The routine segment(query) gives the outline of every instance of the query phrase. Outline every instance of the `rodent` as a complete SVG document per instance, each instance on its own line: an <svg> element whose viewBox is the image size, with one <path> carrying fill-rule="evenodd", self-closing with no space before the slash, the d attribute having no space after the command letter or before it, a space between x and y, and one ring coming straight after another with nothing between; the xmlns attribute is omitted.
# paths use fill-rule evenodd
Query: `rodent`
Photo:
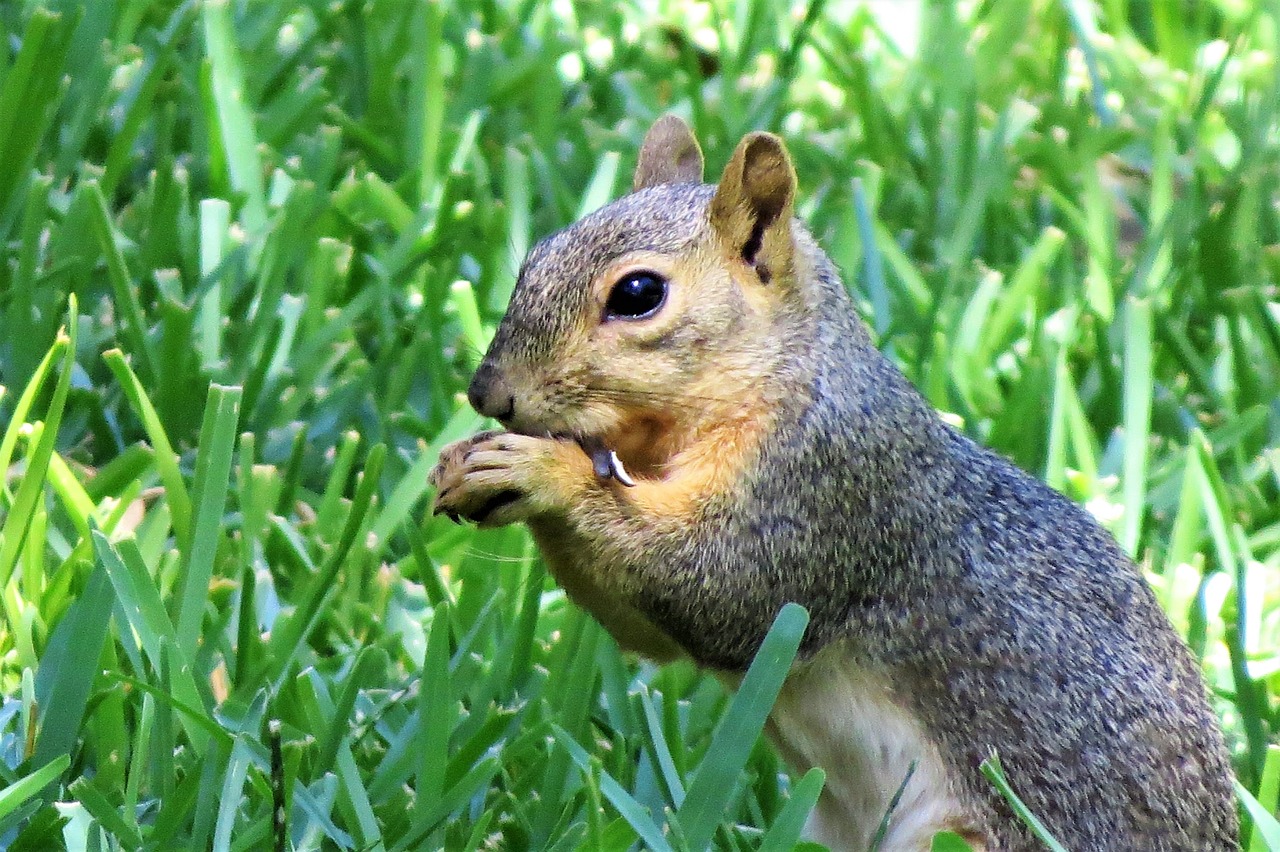
<svg viewBox="0 0 1280 852"><path fill-rule="evenodd" d="M471 404L504 426L446 447L432 476L438 512L488 525L526 522L554 578L624 646L660 661L684 655L731 678L745 670L780 606L796 600L812 614L800 656L771 716L767 733L797 770L822 764L829 778L808 830L833 848L865 850L908 767L915 765L881 850L928 850L934 831L953 830L984 851L1041 848L977 768L997 751L1013 790L1070 850L1227 850L1239 848L1229 757L1194 660L1133 563L1082 508L948 426L874 345L833 265L793 213L797 177L781 139L759 131L742 138L717 185L702 184L703 153L684 121L668 115L653 125L642 146L631 193L539 243L524 262L509 307L468 391Z"/></svg>

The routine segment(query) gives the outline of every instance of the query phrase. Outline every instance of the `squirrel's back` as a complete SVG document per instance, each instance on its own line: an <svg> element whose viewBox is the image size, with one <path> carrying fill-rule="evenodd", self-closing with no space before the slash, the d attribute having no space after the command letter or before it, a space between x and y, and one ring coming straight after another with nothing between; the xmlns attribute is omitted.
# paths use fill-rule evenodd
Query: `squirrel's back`
<svg viewBox="0 0 1280 852"><path fill-rule="evenodd" d="M949 427L847 319L853 310L835 273L818 259L819 313L830 318L816 325L792 369L811 372L809 391L797 394L766 442L748 492L716 518L721 541L751 542L745 555L759 582L809 606L813 619L805 650L844 655L846 669L884 674L896 702L918 719L934 740L965 800L978 802L999 848L1039 848L977 766L997 753L1016 792L1070 849L1235 849L1237 829L1229 761L1195 661L1164 615L1144 578L1111 537L1081 507ZM705 663L736 669L759 638L742 626L766 624L771 604L752 614L741 608L706 632L707 613L690 613L683 642ZM682 558L707 559L702 537Z"/></svg>

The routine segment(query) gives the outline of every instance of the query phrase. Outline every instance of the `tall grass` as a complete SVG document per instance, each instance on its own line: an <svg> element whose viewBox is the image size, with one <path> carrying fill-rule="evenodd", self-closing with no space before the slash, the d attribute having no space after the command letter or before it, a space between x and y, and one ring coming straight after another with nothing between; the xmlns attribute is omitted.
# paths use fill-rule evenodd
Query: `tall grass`
<svg viewBox="0 0 1280 852"><path fill-rule="evenodd" d="M645 127L667 110L690 118L716 172L742 132L763 127L785 135L801 175L801 213L842 268L883 346L931 400L972 434L1091 508L1139 560L1203 665L1233 748L1255 849L1276 848L1280 761L1272 744L1280 673L1280 244L1277 62L1280 10L1274 3L1026 0L923 4L919 45L895 42L897 27L856 4L812 2L792 12L769 2L534 3L503 0L63 3L34 0L0 6L0 668L0 846L16 849L259 848L793 848L821 775L788 781L757 732L804 619L788 612L771 638L778 645L736 699L685 664L659 669L627 658L550 583L523 531L462 529L428 515L426 475L440 446L481 426L460 395L511 290L521 257L535 240L622 191Z"/></svg>

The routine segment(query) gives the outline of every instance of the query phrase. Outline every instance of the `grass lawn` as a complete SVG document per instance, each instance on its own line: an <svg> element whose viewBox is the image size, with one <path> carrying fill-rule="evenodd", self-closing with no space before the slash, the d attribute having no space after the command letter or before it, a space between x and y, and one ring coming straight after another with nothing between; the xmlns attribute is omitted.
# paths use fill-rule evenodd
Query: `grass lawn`
<svg viewBox="0 0 1280 852"><path fill-rule="evenodd" d="M549 581L524 530L478 531L429 516L426 475L442 445L482 427L461 394L511 291L520 260L534 241L626 190L642 133L664 111L690 119L717 175L740 135L755 128L782 133L797 160L801 214L845 273L880 343L931 401L969 433L1090 508L1138 560L1202 664L1231 745L1246 810L1246 849L1279 849L1280 750L1274 745L1280 658L1280 3L1239 0L1009 0L857 3L637 2L370 0L0 3L0 731L0 849L144 849L791 849L821 782L818 772L792 781L757 733L804 619L790 612L770 638L775 663L758 665L737 699L686 664L657 668L627 657Z"/></svg>

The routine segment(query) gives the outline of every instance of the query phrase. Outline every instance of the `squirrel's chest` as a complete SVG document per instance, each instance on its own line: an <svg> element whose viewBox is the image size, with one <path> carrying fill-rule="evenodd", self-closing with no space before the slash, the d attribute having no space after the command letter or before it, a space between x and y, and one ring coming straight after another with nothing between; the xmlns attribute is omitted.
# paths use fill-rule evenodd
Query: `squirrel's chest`
<svg viewBox="0 0 1280 852"><path fill-rule="evenodd" d="M963 806L936 743L931 740L920 720L894 700L884 679L857 666L839 646L824 651L817 659L791 676L780 694L769 722L768 734L784 758L801 773L816 765L826 772L825 789L807 827L807 835L835 850L867 850L896 793L902 791L879 849L888 852L929 850L934 833L950 829L971 838L975 849L982 849L981 836L974 832L968 809Z"/></svg>

